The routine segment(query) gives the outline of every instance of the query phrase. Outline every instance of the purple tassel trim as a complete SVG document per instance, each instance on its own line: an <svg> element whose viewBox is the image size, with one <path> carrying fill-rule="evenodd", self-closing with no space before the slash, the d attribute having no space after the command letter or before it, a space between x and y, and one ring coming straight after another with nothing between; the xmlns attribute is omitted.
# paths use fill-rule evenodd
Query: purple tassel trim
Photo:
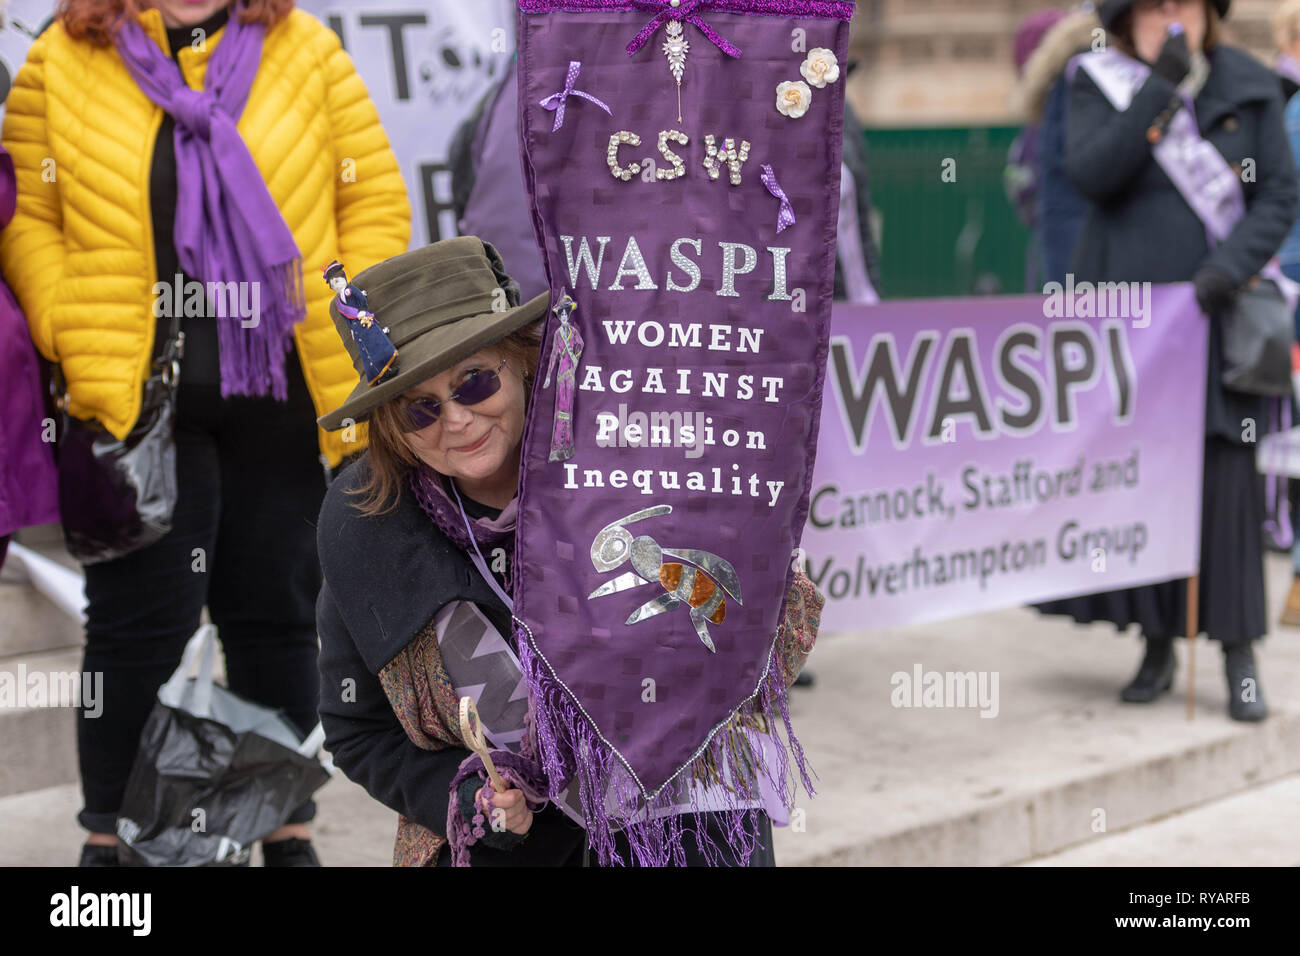
<svg viewBox="0 0 1300 956"><path fill-rule="evenodd" d="M295 260L273 267L269 278L254 284L258 294L256 314L244 320L237 310L224 309L226 316L221 318L222 304L218 303L218 340L222 397L270 395L279 401L288 401L286 357L293 343L293 329L307 315L303 288L301 260Z"/></svg>
<svg viewBox="0 0 1300 956"><path fill-rule="evenodd" d="M712 0L708 5L711 12L733 13L783 17L797 17L851 20L855 4L846 0ZM518 9L524 14L541 14L555 12L611 12L642 11L647 9L645 0L518 0ZM669 0L663 0L662 7L669 7Z"/></svg>
<svg viewBox="0 0 1300 956"><path fill-rule="evenodd" d="M726 793L726 805L721 810L697 803L701 790L692 785L684 813L676 780L669 782L647 803L639 785L536 652L525 629L515 627L520 659L530 692L529 733L549 785L552 800L570 784L577 782L590 843L602 866L629 864L648 866L685 865L682 838L690 830L703 857L715 866L724 863L723 848L711 841L697 819L689 822L688 813L712 812L721 816L726 836L725 847L743 866L756 848L757 836L745 823L754 809L741 805L762 799L765 782L787 810L792 810L800 782L811 797L815 792L807 759L790 723L786 687L770 655L767 673L755 696L737 711L741 718L764 717L775 750L776 766L765 766L757 756L751 774L729 774L730 788L711 787L711 794ZM681 774L690 779L693 769L705 765L732 768L728 734L721 728ZM633 861L624 861L616 851L615 832L622 832L631 849ZM780 714L787 740L784 747L777 733L776 711ZM798 773L791 767L790 754Z"/></svg>

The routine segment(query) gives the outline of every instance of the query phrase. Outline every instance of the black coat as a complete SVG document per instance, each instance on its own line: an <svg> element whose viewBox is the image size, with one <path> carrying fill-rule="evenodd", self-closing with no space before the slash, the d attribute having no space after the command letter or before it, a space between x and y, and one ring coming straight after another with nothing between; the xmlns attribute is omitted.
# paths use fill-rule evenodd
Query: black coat
<svg viewBox="0 0 1300 956"><path fill-rule="evenodd" d="M316 607L320 641L320 718L326 733L326 746L338 767L379 802L445 837L450 783L469 751L460 747L428 752L409 741L376 676L451 601L472 600L507 640L512 640L511 616L464 553L433 524L405 485L395 510L368 518L356 509L357 497L347 493L363 484L369 473L368 454L340 474L326 493L316 534L324 581ZM527 841L509 853L477 845L471 849L472 865L547 865L565 862L583 847L584 832L552 807L536 815ZM512 539L503 542L507 555L513 552Z"/></svg>
<svg viewBox="0 0 1300 956"><path fill-rule="evenodd" d="M1298 186L1292 154L1284 125L1278 76L1243 51L1220 45L1209 54L1210 74L1194 105L1201 134L1235 167L1254 160L1254 181L1243 182L1248 212L1225 242L1210 250L1204 226L1153 157L1146 131L1176 92L1166 80L1152 73L1124 112L1117 112L1084 69L1077 69L1071 89L1065 163L1068 178L1091 203L1076 249L1073 270L1078 281L1147 281L1158 283L1189 281L1202 265L1223 269L1240 287L1253 277L1278 250L1296 219ZM1221 388L1221 336L1217 316L1211 320L1207 402L1207 433L1242 444L1242 418L1260 419L1260 400Z"/></svg>

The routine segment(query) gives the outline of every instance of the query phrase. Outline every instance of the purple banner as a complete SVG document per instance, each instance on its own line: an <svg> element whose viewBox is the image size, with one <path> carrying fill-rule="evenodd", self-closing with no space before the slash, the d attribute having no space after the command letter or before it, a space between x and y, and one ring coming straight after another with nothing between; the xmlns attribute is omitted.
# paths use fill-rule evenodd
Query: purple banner
<svg viewBox="0 0 1300 956"><path fill-rule="evenodd" d="M827 596L822 628L847 632L883 628L1190 576L1198 567L1207 326L1188 285L1115 284L1063 288L1057 295L890 303L877 306L836 306L809 522L803 541L812 577Z"/></svg>
<svg viewBox="0 0 1300 956"><path fill-rule="evenodd" d="M595 766L589 789L608 801L634 793L658 810L670 783L724 756L720 750L733 717L778 716L785 689L772 687L771 653L806 516L829 330L850 4L757 0L603 3L527 0L519 17L520 109L525 174L555 310L546 325L539 379L525 437L515 614L526 624L541 742L551 775Z"/></svg>

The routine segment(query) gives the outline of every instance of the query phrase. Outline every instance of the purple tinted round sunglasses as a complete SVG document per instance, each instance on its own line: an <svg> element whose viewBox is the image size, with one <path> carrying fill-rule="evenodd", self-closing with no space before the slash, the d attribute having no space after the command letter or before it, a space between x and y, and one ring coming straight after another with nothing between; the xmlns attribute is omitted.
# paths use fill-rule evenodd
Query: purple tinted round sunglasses
<svg viewBox="0 0 1300 956"><path fill-rule="evenodd" d="M453 391L446 401L455 401L464 407L479 404L498 392L501 387L500 373L507 364L503 359L495 370L483 371L472 371L459 387ZM402 402L398 409L402 412L403 430L407 432L419 431L439 421L442 402L434 399L420 398Z"/></svg>

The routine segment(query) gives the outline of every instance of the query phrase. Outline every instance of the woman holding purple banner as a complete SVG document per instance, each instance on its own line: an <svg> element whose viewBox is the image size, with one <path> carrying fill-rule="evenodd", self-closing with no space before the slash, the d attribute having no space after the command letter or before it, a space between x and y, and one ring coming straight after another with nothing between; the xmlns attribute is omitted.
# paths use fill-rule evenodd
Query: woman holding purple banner
<svg viewBox="0 0 1300 956"><path fill-rule="evenodd" d="M1075 255L1074 270L1077 280L1191 282L1210 324L1199 595L1201 630L1223 646L1231 717L1256 722L1268 715L1251 645L1267 632L1262 555L1263 491L1248 423L1263 424L1263 400L1222 386L1223 323L1243 286L1266 268L1296 218L1297 179L1284 124L1278 77L1244 52L1217 43L1220 18L1228 13L1231 0L1106 0L1097 11L1109 34L1109 48L1073 60L1065 170L1091 205ZM1111 621L1121 630L1138 623L1147 644L1140 670L1120 696L1127 702L1150 703L1171 687L1175 667L1174 638L1186 633L1186 581L1176 581L1050 603L1043 611L1070 615L1080 622ZM1226 203L1206 204L1211 184L1230 187Z"/></svg>
<svg viewBox="0 0 1300 956"><path fill-rule="evenodd" d="M319 710L335 765L400 816L393 862L400 866L581 866L590 859L575 782L562 800L551 800L538 754L536 710L524 680L512 594L523 438L539 367L541 321L551 309L548 292L525 302L493 246L474 237L457 237L402 254L357 275L356 285L367 290L369 308L400 344L394 377L376 382L359 351L354 357L357 385L343 405L319 419L324 428L339 429L347 419L370 421L370 449L328 490L317 527L324 582L317 607L321 645ZM767 804L748 803L744 824L732 833L710 809L695 818L713 853L686 837L672 858L680 865L775 865ZM795 576L776 659L788 687L811 649L822 600L806 577ZM509 787L495 792L463 733L457 710L463 696L475 697L493 763ZM709 808L732 809L737 802L707 768L683 783L700 785ZM734 726L723 732L743 751L750 727ZM340 337L351 336L336 300L331 309ZM578 591L571 581L558 580L554 592L559 601ZM619 836L618 855L631 856ZM504 291L506 309L494 307Z"/></svg>

